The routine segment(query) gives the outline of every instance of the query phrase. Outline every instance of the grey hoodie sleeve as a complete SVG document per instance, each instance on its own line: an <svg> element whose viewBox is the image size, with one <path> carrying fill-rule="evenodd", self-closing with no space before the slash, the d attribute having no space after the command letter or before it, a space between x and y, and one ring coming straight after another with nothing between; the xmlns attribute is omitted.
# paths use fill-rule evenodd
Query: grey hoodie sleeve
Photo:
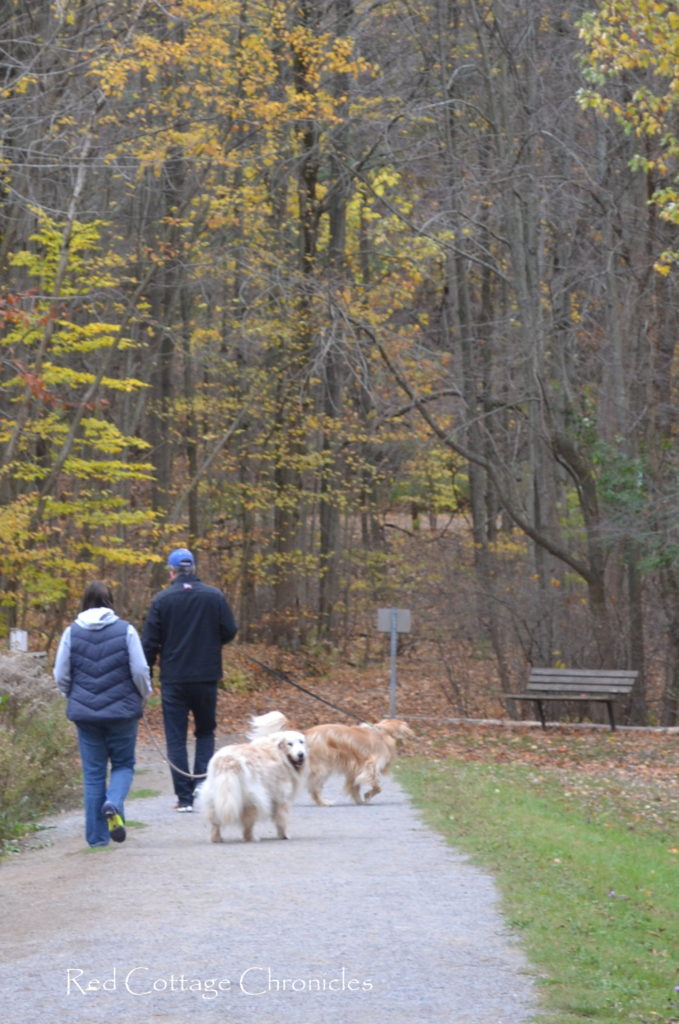
<svg viewBox="0 0 679 1024"><path fill-rule="evenodd" d="M142 697L147 698L152 691L150 672L137 630L133 625L128 624L127 641L130 669L133 680Z"/></svg>
<svg viewBox="0 0 679 1024"><path fill-rule="evenodd" d="M57 652L53 673L55 681L62 695L68 698L71 688L70 661L70 635L71 631L69 626L64 631L61 638Z"/></svg>

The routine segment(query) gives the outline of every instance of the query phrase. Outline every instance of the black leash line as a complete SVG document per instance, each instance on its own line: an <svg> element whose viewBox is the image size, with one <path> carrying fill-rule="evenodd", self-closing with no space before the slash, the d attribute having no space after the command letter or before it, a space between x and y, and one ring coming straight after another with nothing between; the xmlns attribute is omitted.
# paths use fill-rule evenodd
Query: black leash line
<svg viewBox="0 0 679 1024"><path fill-rule="evenodd" d="M321 702L338 712L354 719L359 722L363 722L364 719L355 714L328 701L297 683L290 679L287 674L271 667L257 660L249 655L245 655L246 658L274 677L297 689L316 700Z"/></svg>
<svg viewBox="0 0 679 1024"><path fill-rule="evenodd" d="M142 715L143 720L151 740L163 759L173 771L185 777L193 779L205 779L208 773L199 774L195 774L182 770L172 763L163 751L152 732L148 721L145 715Z"/></svg>

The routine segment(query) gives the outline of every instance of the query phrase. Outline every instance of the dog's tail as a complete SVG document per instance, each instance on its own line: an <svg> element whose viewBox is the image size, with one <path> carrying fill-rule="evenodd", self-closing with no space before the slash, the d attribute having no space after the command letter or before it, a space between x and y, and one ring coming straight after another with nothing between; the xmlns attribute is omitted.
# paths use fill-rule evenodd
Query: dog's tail
<svg viewBox="0 0 679 1024"><path fill-rule="evenodd" d="M208 820L222 824L238 823L241 819L245 802L243 790L243 766L233 759L223 759L218 771L209 774L197 793L197 808Z"/></svg>
<svg viewBox="0 0 679 1024"><path fill-rule="evenodd" d="M252 716L250 720L250 728L247 734L249 740L252 741L285 730L289 728L289 722L285 715L279 711L273 711L259 716Z"/></svg>

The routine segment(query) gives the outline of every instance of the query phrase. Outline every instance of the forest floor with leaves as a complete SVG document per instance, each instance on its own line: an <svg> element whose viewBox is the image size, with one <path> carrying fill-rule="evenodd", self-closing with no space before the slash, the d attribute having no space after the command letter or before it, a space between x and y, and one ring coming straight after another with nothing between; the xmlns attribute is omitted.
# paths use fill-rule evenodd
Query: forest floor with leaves
<svg viewBox="0 0 679 1024"><path fill-rule="evenodd" d="M631 829L637 822L676 839L676 851L679 856L679 731L620 727L613 733L607 724L592 724L584 715L581 722L550 724L545 731L530 719L520 722L509 721L496 695L497 689L487 664L461 656L456 666L456 682L477 693L471 716L460 717L447 683L439 673L423 673L421 658L404 658L397 666L396 716L408 720L418 739L400 752L403 758L411 755L529 766L537 793L542 780L557 780L564 793L598 821L625 821ZM250 716L276 709L283 711L297 728L305 728L323 721L354 721L254 664L259 662L324 700L368 722L389 716L389 659L365 667L311 663L308 657L282 654L260 646L238 645L226 650L224 657L228 689L220 690L218 705L219 735L222 742L244 736ZM162 738L161 711L156 704L146 715L156 739Z"/></svg>

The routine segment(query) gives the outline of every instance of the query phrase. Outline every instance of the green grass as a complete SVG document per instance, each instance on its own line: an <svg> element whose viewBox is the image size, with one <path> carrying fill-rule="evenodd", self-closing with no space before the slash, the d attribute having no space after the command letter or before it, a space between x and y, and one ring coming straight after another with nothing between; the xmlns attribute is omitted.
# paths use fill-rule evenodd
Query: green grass
<svg viewBox="0 0 679 1024"><path fill-rule="evenodd" d="M574 1024L588 1020L603 1024L668 1024L679 1021L679 882L679 836L642 820L631 826L625 814L615 815L615 805L626 801L619 784L598 779L597 795L604 814L593 813L591 804L550 774L522 764L500 765L451 759L432 761L401 760L397 773L427 822L494 875L503 900L505 919L517 934L535 971L545 1024Z"/></svg>

